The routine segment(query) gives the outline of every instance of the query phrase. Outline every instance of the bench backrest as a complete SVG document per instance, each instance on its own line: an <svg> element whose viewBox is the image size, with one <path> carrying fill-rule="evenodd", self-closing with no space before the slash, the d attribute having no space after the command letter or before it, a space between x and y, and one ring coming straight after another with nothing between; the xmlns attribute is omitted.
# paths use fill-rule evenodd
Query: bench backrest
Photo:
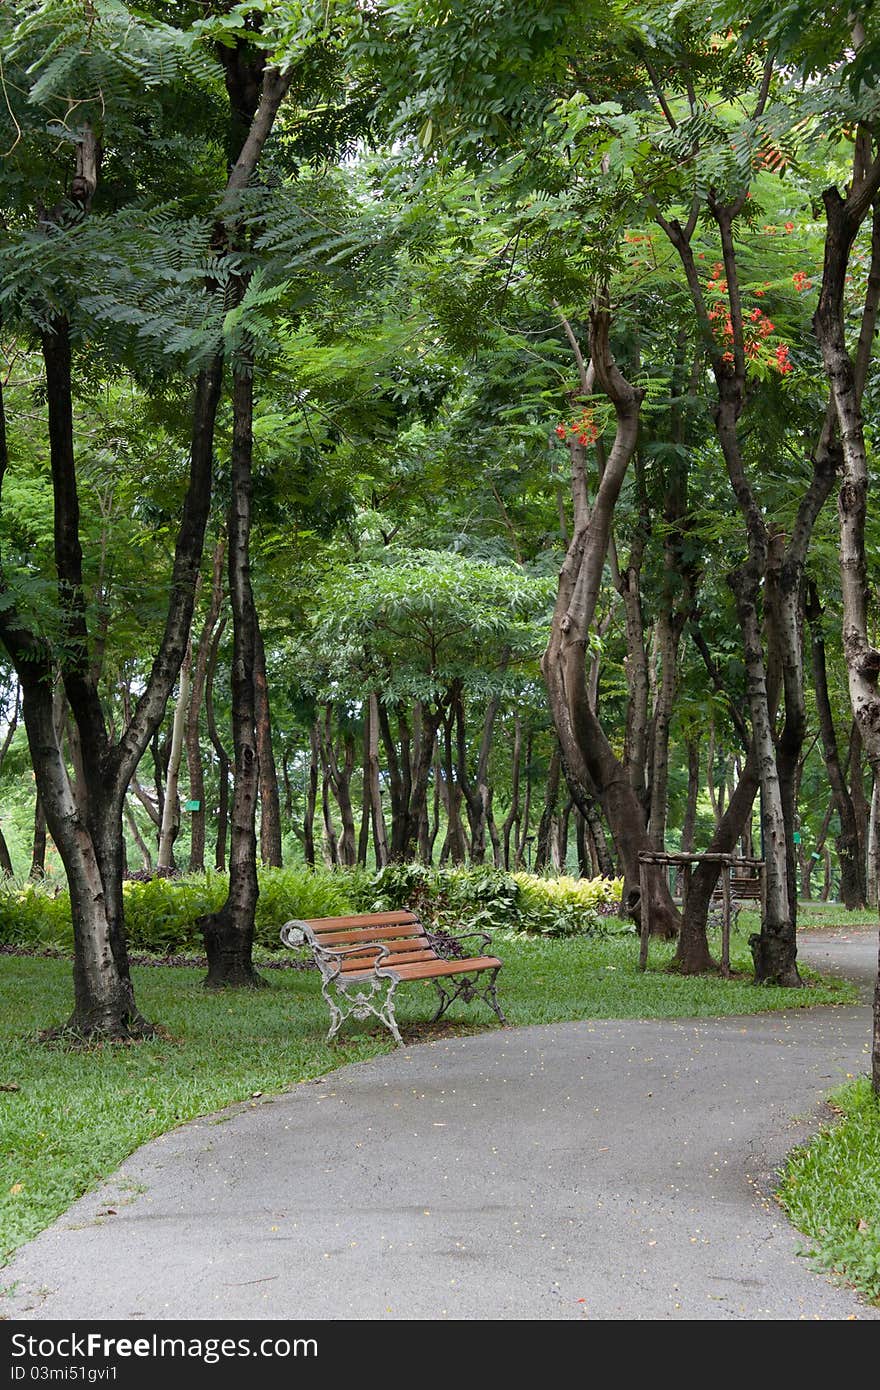
<svg viewBox="0 0 880 1390"><path fill-rule="evenodd" d="M370 969L379 955L376 943L380 942L391 954L383 957L382 965L392 967L442 959L428 941L424 927L411 911L402 910L392 912L364 914L306 920L299 924L314 947L344 948L363 947L363 951L340 958L342 974Z"/></svg>

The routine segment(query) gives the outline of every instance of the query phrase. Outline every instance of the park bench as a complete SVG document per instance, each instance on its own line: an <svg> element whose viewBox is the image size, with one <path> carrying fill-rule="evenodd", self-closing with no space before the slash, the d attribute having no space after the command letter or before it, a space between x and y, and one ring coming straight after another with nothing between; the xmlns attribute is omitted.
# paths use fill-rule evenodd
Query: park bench
<svg viewBox="0 0 880 1390"><path fill-rule="evenodd" d="M734 875L730 877L730 891L731 925L734 930L738 929L740 913L749 901L760 903L762 898L761 877L750 875ZM710 901L710 920L718 922L723 911L723 889L720 876ZM722 874L726 871L722 868Z"/></svg>
<svg viewBox="0 0 880 1390"><path fill-rule="evenodd" d="M490 955L466 957L459 943L479 936L485 952L491 944L491 936L481 931L452 936L428 933L414 913L403 910L286 922L280 931L283 944L295 949L307 943L321 975L323 996L331 1012L330 1042L348 1016L362 1019L372 1015L390 1030L398 1044L402 1043L395 1016L395 993L401 982L430 980L441 998L431 1022L437 1021L456 998L469 1002L478 997L490 1006L503 1024L506 1020L498 1002L495 981L503 962Z"/></svg>
<svg viewBox="0 0 880 1390"><path fill-rule="evenodd" d="M741 904L749 900L760 901L762 896L761 878L757 876L743 875L732 875L730 879L730 894L733 901ZM724 897L720 877L713 892L713 901L719 901Z"/></svg>

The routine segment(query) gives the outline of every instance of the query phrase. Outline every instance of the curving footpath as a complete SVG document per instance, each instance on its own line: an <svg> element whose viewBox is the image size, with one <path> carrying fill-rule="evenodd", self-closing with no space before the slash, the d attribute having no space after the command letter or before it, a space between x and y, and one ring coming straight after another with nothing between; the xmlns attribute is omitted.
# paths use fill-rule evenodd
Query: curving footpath
<svg viewBox="0 0 880 1390"><path fill-rule="evenodd" d="M774 1173L788 1150L815 1130L828 1089L869 1064L870 1014L863 1006L707 1020L583 1022L498 1031L415 1046L186 1125L137 1151L107 1185L77 1202L57 1223L20 1251L3 1273L2 1315L19 1319L334 1319L860 1319L880 1316L797 1255L803 1243L770 1196ZM876 934L851 931L805 937L801 954L811 962L864 981L866 998L876 967Z"/></svg>

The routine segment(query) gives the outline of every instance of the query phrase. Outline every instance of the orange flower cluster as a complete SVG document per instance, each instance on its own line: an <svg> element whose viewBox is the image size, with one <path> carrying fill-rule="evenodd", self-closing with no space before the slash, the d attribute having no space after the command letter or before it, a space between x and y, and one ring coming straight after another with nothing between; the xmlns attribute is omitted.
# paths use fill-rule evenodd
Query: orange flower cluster
<svg viewBox="0 0 880 1390"><path fill-rule="evenodd" d="M782 375L787 375L794 368L789 359L789 347L782 343L772 349L766 340L775 332L775 325L760 307L755 306L743 318L743 350L747 362L760 362L771 367ZM707 311L714 335L723 345L722 361L730 366L734 361L733 346L733 327L727 295L727 281L722 278L723 264L717 263L713 268L712 278L707 282L707 290L718 297ZM755 295L763 295L763 290L757 290Z"/></svg>
<svg viewBox="0 0 880 1390"><path fill-rule="evenodd" d="M793 282L796 289L801 292L811 288L812 282L808 274L802 271L798 271L793 274Z"/></svg>
<svg viewBox="0 0 880 1390"><path fill-rule="evenodd" d="M591 445L597 441L599 430L595 422L593 411L589 409L584 409L579 419L566 423L559 422L556 426L554 432L560 440L576 441L585 446Z"/></svg>

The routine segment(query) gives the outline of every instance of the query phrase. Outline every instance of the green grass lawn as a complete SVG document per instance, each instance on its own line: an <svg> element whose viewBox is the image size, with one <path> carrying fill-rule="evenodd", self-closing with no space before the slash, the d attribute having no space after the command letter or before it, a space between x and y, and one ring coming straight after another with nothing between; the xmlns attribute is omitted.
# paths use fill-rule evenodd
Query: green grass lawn
<svg viewBox="0 0 880 1390"><path fill-rule="evenodd" d="M823 1131L812 1143L795 1151L788 1159L778 1196L793 1223L810 1238L809 1253L826 1269L834 1270L870 1298L880 1302L880 1103L872 1094L868 1078L861 1078L833 1094L830 1101L843 1117Z"/></svg>
<svg viewBox="0 0 880 1390"><path fill-rule="evenodd" d="M266 971L271 988L258 992L207 994L200 987L203 969L134 967L137 998L144 1015L166 1028L168 1037L130 1046L111 1045L83 1052L38 1042L37 1030L63 1022L71 1003L71 965L65 960L1 956L2 1008L0 1086L19 1088L0 1092L0 1259L64 1211L74 1199L106 1177L139 1145L184 1121L263 1092L273 1092L346 1063L388 1052L393 1045L387 1032L354 1023L345 1030L343 1042L332 1047L324 1042L328 1021L316 972ZM756 987L746 979L684 978L663 972L672 947L653 945L648 973L637 972L638 939L628 936L602 940L495 939L505 964L499 982L501 1001L512 1025L526 1025L573 1019L714 1016L850 1001L855 993L847 983L829 982L798 991ZM436 997L428 986L410 985L398 993L398 1017L405 1039L418 1040L449 1030L498 1026L485 1006L454 1005L449 1024L427 1029ZM734 965L746 971L749 963L744 934L734 937Z"/></svg>
<svg viewBox="0 0 880 1390"><path fill-rule="evenodd" d="M801 930L821 929L831 927L847 927L878 926L878 910L873 907L856 911L847 911L841 903L804 902L798 903L798 925Z"/></svg>

